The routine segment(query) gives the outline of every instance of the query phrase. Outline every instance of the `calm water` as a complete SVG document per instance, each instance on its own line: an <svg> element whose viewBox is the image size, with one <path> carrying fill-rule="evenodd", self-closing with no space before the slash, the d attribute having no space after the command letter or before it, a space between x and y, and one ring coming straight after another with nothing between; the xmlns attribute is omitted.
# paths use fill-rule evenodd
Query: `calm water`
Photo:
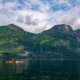
<svg viewBox="0 0 80 80"><path fill-rule="evenodd" d="M18 60L15 64L15 62L8 63L8 61L6 60L0 60L0 80L80 80L80 60L33 60L21 59L23 60ZM21 62L19 64L19 61L23 61Z"/></svg>

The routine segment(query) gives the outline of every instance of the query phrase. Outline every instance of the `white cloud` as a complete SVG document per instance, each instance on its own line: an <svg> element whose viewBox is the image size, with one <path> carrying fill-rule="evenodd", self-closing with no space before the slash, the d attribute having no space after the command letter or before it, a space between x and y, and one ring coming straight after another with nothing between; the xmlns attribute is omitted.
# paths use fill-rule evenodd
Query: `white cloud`
<svg viewBox="0 0 80 80"><path fill-rule="evenodd" d="M42 1L38 0L29 0L29 2L25 1L27 0L23 1L23 4L20 4L17 0L13 0L13 1L2 4L4 3L0 2L0 25L6 25L12 23L13 23L19 26L25 30L28 31L36 33L38 33L44 30L48 29L57 24L68 24L72 26L74 30L75 29L80 28L80 17L79 2L76 3L76 6L72 6L70 2L69 4L69 0L52 0L53 4L48 3L50 2L43 3ZM70 7L70 9L66 11L65 11L61 9L55 12L51 12L50 9L53 5L54 4L63 4L66 3L68 7L69 5ZM32 5L37 5L39 6L39 10L35 10L35 11L31 9L32 7ZM27 16L31 17L30 18L30 25L26 24L25 25L26 19ZM20 7L18 6L23 6L23 9L17 9L17 7Z"/></svg>
<svg viewBox="0 0 80 80"><path fill-rule="evenodd" d="M70 1L68 0L56 0L60 3L68 3Z"/></svg>
<svg viewBox="0 0 80 80"><path fill-rule="evenodd" d="M23 10L23 11L20 11L18 12L19 16L16 18L17 19L16 22L16 24L23 28L24 30L27 30L31 32L37 32L37 33L40 32L46 28L46 23L48 22L46 20L48 18L48 14L47 13L42 13L42 12L35 12L31 10ZM26 17L30 17L30 19L29 20L35 22L37 20L37 23L35 25L32 25L32 23L30 22L31 24L29 25L28 24L25 24L26 21ZM23 21L22 21L22 23L18 21L19 18L22 18ZM31 19L31 20L30 20Z"/></svg>

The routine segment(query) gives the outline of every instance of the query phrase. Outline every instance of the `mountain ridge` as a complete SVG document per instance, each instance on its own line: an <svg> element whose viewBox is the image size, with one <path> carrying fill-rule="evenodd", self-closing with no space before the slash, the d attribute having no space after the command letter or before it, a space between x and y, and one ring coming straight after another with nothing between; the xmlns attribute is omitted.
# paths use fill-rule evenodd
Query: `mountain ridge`
<svg viewBox="0 0 80 80"><path fill-rule="evenodd" d="M78 58L80 55L80 45L78 37L77 39L77 35L76 31L74 31L71 27L71 26L64 24L56 25L50 29L42 32L43 33L36 34L24 31L23 29L13 24L8 24L10 25L0 27L0 54L4 55L2 54L7 53L11 53L11 54L15 53L15 55L20 54L24 54L26 51L31 53L29 55L33 58L49 59L50 57L50 59L57 58Z"/></svg>

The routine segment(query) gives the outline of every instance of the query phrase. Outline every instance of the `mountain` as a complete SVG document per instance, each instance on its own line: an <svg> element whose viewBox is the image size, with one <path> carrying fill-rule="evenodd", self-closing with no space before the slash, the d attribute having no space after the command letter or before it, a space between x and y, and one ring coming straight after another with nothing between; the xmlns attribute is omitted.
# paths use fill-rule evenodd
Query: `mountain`
<svg viewBox="0 0 80 80"><path fill-rule="evenodd" d="M77 37L77 40L80 44L80 29L76 30L75 29L75 33Z"/></svg>
<svg viewBox="0 0 80 80"><path fill-rule="evenodd" d="M37 44L41 46L40 48L41 48L39 52L41 52L40 55L41 53L41 59L43 56L42 55L44 55L44 57L47 57L51 59L52 58L75 58L76 56L76 54L80 53L79 49L79 45L77 41L77 37L75 33L71 27L69 25L61 24L62 25L57 25L48 30L41 33L40 33L36 39ZM46 52L47 54L48 55L45 54Z"/></svg>
<svg viewBox="0 0 80 80"><path fill-rule="evenodd" d="M70 44L70 42L75 41L76 43L76 35L70 26L62 24L63 25L57 25L48 30L43 32L38 35L37 40L39 43L40 44L46 44L51 45L49 46L53 45L51 46L58 46L56 45L60 46L58 45L62 46L60 45L66 46ZM48 43L49 43L50 44L48 44Z"/></svg>
<svg viewBox="0 0 80 80"><path fill-rule="evenodd" d="M75 30L75 33L78 35L76 36L80 36L80 29L76 29L78 30Z"/></svg>
<svg viewBox="0 0 80 80"><path fill-rule="evenodd" d="M32 38L30 38L34 35L32 33L26 32L24 30L17 26L13 24L9 24L11 25L4 26L0 26L0 53L4 53L2 55L9 53L8 54L10 53L14 55L17 54L24 53L26 48L27 48L27 50L31 49L29 47L32 42L31 43L32 39L31 41Z"/></svg>
<svg viewBox="0 0 80 80"><path fill-rule="evenodd" d="M56 25L50 29L42 32L43 33L35 34L27 32L24 31L24 30L17 26L13 24L9 24L11 25L4 26L0 26L0 54L1 56L5 56L6 54L6 56L11 58L12 57L20 56L26 54L24 53L28 54L29 52L29 58L44 59L68 59L75 58L73 59L78 58L76 59L80 58L80 44L77 39L77 34L78 36L77 32L72 29L71 26L63 24L57 25Z"/></svg>

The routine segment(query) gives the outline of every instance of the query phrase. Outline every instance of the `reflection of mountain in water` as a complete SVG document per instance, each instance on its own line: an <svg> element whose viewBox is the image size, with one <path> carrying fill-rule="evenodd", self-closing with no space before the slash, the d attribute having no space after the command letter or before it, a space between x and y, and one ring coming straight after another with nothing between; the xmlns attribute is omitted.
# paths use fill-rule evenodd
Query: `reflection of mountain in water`
<svg viewBox="0 0 80 80"><path fill-rule="evenodd" d="M1 62L0 60L0 78L4 76L4 78L8 78L7 79L8 80L14 80L14 78L18 80L26 80L24 79L33 80L46 80L44 79L49 80L79 80L80 76L80 61L78 60L29 60L25 59L23 65L22 63L14 64L10 64L6 63L8 64L4 63L3 59ZM2 79L4 80L6 79L4 79ZM12 79L11 78L12 76Z"/></svg>

